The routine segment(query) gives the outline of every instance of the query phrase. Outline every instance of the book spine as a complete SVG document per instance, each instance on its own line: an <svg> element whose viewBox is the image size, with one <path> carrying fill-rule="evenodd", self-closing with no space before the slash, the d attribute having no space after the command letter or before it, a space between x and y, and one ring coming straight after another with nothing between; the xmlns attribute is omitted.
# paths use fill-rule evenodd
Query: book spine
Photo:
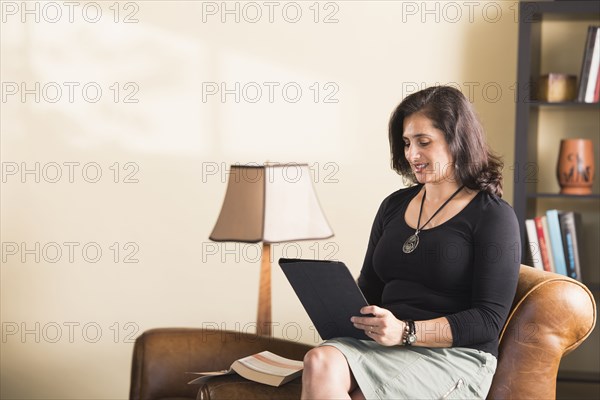
<svg viewBox="0 0 600 400"><path fill-rule="evenodd" d="M598 75L598 71L600 67L600 36L598 33L598 26L595 29L595 36L589 75L585 98L585 102L591 103L594 102L594 93L597 79Z"/></svg>
<svg viewBox="0 0 600 400"><path fill-rule="evenodd" d="M571 212L559 212L558 215L562 242L567 272L567 276L568 276L574 279L577 279L575 268L574 252L573 241L572 233L568 230L568 222L572 217Z"/></svg>
<svg viewBox="0 0 600 400"><path fill-rule="evenodd" d="M550 271L552 272L556 272L555 262L554 260L552 247L552 243L550 239L549 229L548 225L547 216L543 214L542 219L542 223L544 235L546 242L546 246L548 259L550 266Z"/></svg>
<svg viewBox="0 0 600 400"><path fill-rule="evenodd" d="M535 223L539 246L543 269L546 271L551 272L552 270L545 238L544 231L543 222L542 217L534 217L534 223Z"/></svg>
<svg viewBox="0 0 600 400"><path fill-rule="evenodd" d="M566 236L566 242L565 246L568 248L567 255L568 258L566 260L567 264L568 276L574 279L578 279L575 271L574 250L573 244L572 237L571 233L567 233Z"/></svg>
<svg viewBox="0 0 600 400"><path fill-rule="evenodd" d="M547 220L553 259L554 259L556 273L567 276L566 264L563 247L557 210L548 210L546 213Z"/></svg>
<svg viewBox="0 0 600 400"><path fill-rule="evenodd" d="M595 26L589 26L586 38L586 44L585 44L583 57L579 81L579 85L578 92L577 101L584 102L587 88L590 71L592 54L596 32Z"/></svg>
<svg viewBox="0 0 600 400"><path fill-rule="evenodd" d="M600 102L600 69L599 67L598 71L596 83L596 86L594 94L594 102Z"/></svg>
<svg viewBox="0 0 600 400"><path fill-rule="evenodd" d="M528 241L529 246L530 258L532 264L536 269L544 270L541 254L540 247L536 230L535 220L531 219L527 219L525 222Z"/></svg>
<svg viewBox="0 0 600 400"><path fill-rule="evenodd" d="M576 279L582 281L581 268L581 257L582 253L581 240L581 235L582 223L581 214L577 212L571 212L570 217L567 221L566 228L570 232L572 241L575 270Z"/></svg>

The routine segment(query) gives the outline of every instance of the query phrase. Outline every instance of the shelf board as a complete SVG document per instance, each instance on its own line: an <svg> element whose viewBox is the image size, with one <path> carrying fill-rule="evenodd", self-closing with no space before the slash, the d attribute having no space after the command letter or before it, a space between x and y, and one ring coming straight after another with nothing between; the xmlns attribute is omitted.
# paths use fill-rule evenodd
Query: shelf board
<svg viewBox="0 0 600 400"><path fill-rule="evenodd" d="M537 193L528 193L526 198L555 198L559 199L588 200L593 200L600 199L600 194L580 195L574 195L555 193L541 193L535 192Z"/></svg>
<svg viewBox="0 0 600 400"><path fill-rule="evenodd" d="M572 108L593 109L600 109L600 103L597 102L593 103L587 103L574 101L566 102L550 102L532 101L529 103L530 107L536 107L541 108L545 107L560 108Z"/></svg>

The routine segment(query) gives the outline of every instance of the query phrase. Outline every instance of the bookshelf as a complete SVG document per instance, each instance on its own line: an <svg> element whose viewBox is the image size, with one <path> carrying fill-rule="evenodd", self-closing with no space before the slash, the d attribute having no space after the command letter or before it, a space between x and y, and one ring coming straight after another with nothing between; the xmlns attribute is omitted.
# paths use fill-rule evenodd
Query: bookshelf
<svg viewBox="0 0 600 400"><path fill-rule="evenodd" d="M598 171L600 166L598 157L600 152L600 106L596 103L579 103L574 101L559 103L538 102L535 97L535 85L541 75L551 72L562 72L579 76L588 25L600 25L600 2L594 1L528 1L519 3L518 66L517 70L515 151L513 207L519 221L525 262L527 243L525 229L525 220L543 214L550 209L569 210L581 213L583 222L582 282L592 290L598 305L600 288L600 195ZM594 145L596 173L592 194L585 196L561 195L556 175L556 166L561 138L591 138ZM596 385L600 391L600 338L598 325L591 336L576 350L564 358L559 371L559 380Z"/></svg>

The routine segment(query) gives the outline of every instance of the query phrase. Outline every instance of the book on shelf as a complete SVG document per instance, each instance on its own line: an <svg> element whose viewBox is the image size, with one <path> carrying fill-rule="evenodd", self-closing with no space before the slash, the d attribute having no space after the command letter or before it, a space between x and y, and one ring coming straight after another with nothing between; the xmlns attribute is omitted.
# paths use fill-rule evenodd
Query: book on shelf
<svg viewBox="0 0 600 400"><path fill-rule="evenodd" d="M534 222L536 227L536 231L538 239L540 254L542 261L543 269L549 272L553 272L553 269L549 252L546 240L546 236L544 228L544 222L545 216L539 216L534 218ZM546 229L547 232L547 226Z"/></svg>
<svg viewBox="0 0 600 400"><path fill-rule="evenodd" d="M600 69L600 27L596 27L596 32L590 70L590 72L586 89L585 102L590 103L596 102L599 100L595 96L595 90L598 77Z"/></svg>
<svg viewBox="0 0 600 400"><path fill-rule="evenodd" d="M233 362L230 368L226 370L207 372L189 372L191 374L200 376L187 383L189 384L200 384L211 378L218 376L228 375L236 373L249 380L272 386L280 386L298 377L302 374L303 366L303 362L282 357L268 351L262 351L262 352L241 358Z"/></svg>
<svg viewBox="0 0 600 400"><path fill-rule="evenodd" d="M581 267L580 254L582 253L581 248L581 233L582 225L581 214L577 212L568 211L566 212L559 212L559 220L563 237L563 244L565 248L565 256L567 263L568 276L574 279L581 281Z"/></svg>
<svg viewBox="0 0 600 400"><path fill-rule="evenodd" d="M546 215L541 216L543 231L545 240L547 257L549 264L549 270L552 272L556 272L556 265L555 260L553 256L553 251L552 242L550 236L549 226L548 223L548 219Z"/></svg>
<svg viewBox="0 0 600 400"><path fill-rule="evenodd" d="M548 254L548 246L546 246L546 235L544 235L544 230L543 217L536 217L532 220L535 224L535 229L537 234L539 247L540 251L540 257L542 260L542 266L544 269L544 271L552 272L552 266L549 259Z"/></svg>
<svg viewBox="0 0 600 400"><path fill-rule="evenodd" d="M583 59L580 71L579 83L577 101L582 102L591 103L599 101L596 88L598 81L600 78L600 26L589 26L588 28L584 50Z"/></svg>
<svg viewBox="0 0 600 400"><path fill-rule="evenodd" d="M596 83L596 87L594 93L594 102L600 102L600 69L599 67L598 71Z"/></svg>
<svg viewBox="0 0 600 400"><path fill-rule="evenodd" d="M578 212L553 210L547 210L545 214L525 221L530 259L526 260L531 263L534 267L564 275L581 281L581 239L582 221L581 216Z"/></svg>
<svg viewBox="0 0 600 400"><path fill-rule="evenodd" d="M527 262L534 266L536 269L544 270L541 254L540 246L537 234L535 222L533 219L527 219L525 222L529 250Z"/></svg>
<svg viewBox="0 0 600 400"><path fill-rule="evenodd" d="M552 250L552 255L554 262L556 273L567 276L566 262L564 254L564 250L558 215L558 210L555 209L546 211L546 215L548 224L548 229L550 237L550 246Z"/></svg>

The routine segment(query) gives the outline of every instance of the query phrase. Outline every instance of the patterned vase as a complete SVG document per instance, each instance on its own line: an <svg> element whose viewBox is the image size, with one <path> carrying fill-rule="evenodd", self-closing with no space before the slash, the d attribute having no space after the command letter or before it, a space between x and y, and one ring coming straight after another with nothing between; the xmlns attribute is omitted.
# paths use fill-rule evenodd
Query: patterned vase
<svg viewBox="0 0 600 400"><path fill-rule="evenodd" d="M560 194L583 195L588 195L592 193L592 186L595 172L593 148L592 140L587 139L563 139L561 142L558 162L557 165L557 176L561 189Z"/></svg>

